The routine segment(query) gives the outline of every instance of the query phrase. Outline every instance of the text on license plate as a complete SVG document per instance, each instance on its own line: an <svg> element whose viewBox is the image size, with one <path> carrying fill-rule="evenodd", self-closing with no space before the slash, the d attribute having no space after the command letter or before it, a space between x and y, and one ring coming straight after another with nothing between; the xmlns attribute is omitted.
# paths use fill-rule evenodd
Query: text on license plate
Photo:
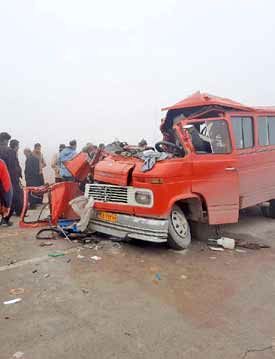
<svg viewBox="0 0 275 359"><path fill-rule="evenodd" d="M118 218L117 214L110 213L108 212L99 212L97 218L98 216L98 219L110 222L117 222Z"/></svg>

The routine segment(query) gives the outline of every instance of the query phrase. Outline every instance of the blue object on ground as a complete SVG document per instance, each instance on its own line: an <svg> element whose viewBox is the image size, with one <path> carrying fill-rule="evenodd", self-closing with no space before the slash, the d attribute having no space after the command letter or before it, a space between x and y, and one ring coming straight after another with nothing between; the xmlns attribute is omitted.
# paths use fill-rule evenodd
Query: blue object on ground
<svg viewBox="0 0 275 359"><path fill-rule="evenodd" d="M73 220L65 219L61 219L58 221L58 225L63 229L69 230L74 233L79 233L80 231L78 230L75 222L77 221Z"/></svg>
<svg viewBox="0 0 275 359"><path fill-rule="evenodd" d="M160 273L156 273L155 277L157 280L161 280L161 276Z"/></svg>

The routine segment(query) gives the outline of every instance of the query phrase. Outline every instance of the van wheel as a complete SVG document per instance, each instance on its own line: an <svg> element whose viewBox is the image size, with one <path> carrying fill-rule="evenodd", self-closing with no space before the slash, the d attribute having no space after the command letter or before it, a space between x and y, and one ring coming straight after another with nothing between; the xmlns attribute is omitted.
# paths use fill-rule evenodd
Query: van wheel
<svg viewBox="0 0 275 359"><path fill-rule="evenodd" d="M269 217L274 218L275 218L275 200L273 199L274 200L270 200L269 213Z"/></svg>
<svg viewBox="0 0 275 359"><path fill-rule="evenodd" d="M189 224L183 212L179 206L175 205L172 210L169 218L168 237L168 241L167 239L168 244L172 249L179 250L186 249L189 245L191 241L191 237L190 228Z"/></svg>

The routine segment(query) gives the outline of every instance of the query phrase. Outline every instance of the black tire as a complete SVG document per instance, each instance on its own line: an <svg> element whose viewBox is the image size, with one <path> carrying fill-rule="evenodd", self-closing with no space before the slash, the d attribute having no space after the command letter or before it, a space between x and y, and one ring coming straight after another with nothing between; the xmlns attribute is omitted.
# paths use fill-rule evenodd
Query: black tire
<svg viewBox="0 0 275 359"><path fill-rule="evenodd" d="M175 205L172 209L169 219L168 235L168 239L167 241L170 248L177 250L181 250L186 249L189 245L191 241L191 236L190 227L188 222L184 213L179 206Z"/></svg>
<svg viewBox="0 0 275 359"><path fill-rule="evenodd" d="M275 200L273 199L274 200L270 200L269 213L269 217L271 218L275 218Z"/></svg>

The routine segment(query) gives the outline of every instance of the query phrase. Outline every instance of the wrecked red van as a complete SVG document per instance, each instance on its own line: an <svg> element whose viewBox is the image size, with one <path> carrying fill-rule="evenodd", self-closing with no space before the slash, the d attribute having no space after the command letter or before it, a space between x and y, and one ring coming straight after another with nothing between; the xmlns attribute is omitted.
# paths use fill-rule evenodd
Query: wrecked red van
<svg viewBox="0 0 275 359"><path fill-rule="evenodd" d="M89 229L122 238L133 238L156 242L167 242L174 249L185 249L191 242L190 223L207 223L211 225L238 222L239 210L263 202L270 201L270 214L275 217L275 108L248 107L234 101L205 94L197 93L166 109L168 111L161 128L165 140L156 144L156 151L171 154L168 158L156 162L150 170L144 171L144 163L139 158L120 156L109 156L94 167L94 184L86 184L85 195L89 199L92 195L95 201L95 210L90 220Z"/></svg>

